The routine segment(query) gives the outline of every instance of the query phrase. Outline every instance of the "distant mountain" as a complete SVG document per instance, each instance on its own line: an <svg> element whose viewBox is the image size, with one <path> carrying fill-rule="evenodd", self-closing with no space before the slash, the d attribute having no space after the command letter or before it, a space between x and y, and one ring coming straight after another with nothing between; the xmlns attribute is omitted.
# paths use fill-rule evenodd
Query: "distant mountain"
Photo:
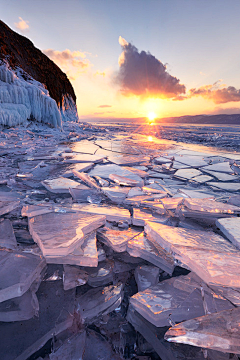
<svg viewBox="0 0 240 360"><path fill-rule="evenodd" d="M0 101L0 123L8 125L11 113L10 104L20 105L13 108L20 114L19 122L23 122L25 116L29 111L22 112L20 104L29 108L29 102L31 107L36 106L40 109L38 115L38 121L44 121L43 115L48 117L48 121L55 126L55 122L59 123L59 119L56 120L57 116L55 106L47 96L54 100L59 110L60 119L67 120L78 121L76 102L76 96L72 86L65 73L63 73L59 67L37 48L33 44L30 40L10 29L4 22L0 21L0 61L2 77L0 78L4 96ZM23 93L17 97L12 95L16 90L20 93L22 88L26 88ZM45 96L40 100L40 91ZM14 80L7 83L6 79ZM34 111L30 111L32 117ZM55 121L51 121L51 116ZM14 76L10 75L9 70ZM49 114L44 112L50 111ZM19 100L19 96L23 100ZM38 101L38 104L33 102ZM2 103L6 104L3 107Z"/></svg>
<svg viewBox="0 0 240 360"><path fill-rule="evenodd" d="M231 125L235 124L236 125L240 125L240 114L220 114L218 115L193 115L195 116L188 115L179 117L175 117L161 118L161 122L167 123L192 124L210 124L219 125L223 124L227 125Z"/></svg>

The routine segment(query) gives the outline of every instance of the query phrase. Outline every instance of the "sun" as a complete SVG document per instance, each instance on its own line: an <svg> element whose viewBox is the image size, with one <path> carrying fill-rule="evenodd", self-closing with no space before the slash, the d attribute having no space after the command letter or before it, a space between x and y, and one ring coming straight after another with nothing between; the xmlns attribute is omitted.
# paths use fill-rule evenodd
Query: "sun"
<svg viewBox="0 0 240 360"><path fill-rule="evenodd" d="M153 112L149 112L147 116L149 120L150 121L151 121L155 120L156 116L157 115Z"/></svg>

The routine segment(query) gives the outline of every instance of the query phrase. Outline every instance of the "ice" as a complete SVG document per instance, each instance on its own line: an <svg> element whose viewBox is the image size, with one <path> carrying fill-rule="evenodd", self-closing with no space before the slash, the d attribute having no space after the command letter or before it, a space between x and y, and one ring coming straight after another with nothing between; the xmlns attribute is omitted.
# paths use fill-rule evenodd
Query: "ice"
<svg viewBox="0 0 240 360"><path fill-rule="evenodd" d="M126 209L109 205L109 206L105 205L97 206L99 205L91 204L86 205L80 204L73 204L72 208L73 210L85 213L94 214L105 215L107 220L111 222L116 221L121 221L126 220L129 224L131 223L131 219L129 211Z"/></svg>
<svg viewBox="0 0 240 360"><path fill-rule="evenodd" d="M97 184L95 180L93 179L87 174L74 170L73 169L73 174L77 177L82 181L86 183L86 184L91 187L89 188L93 188L99 190L100 190L100 188Z"/></svg>
<svg viewBox="0 0 240 360"><path fill-rule="evenodd" d="M20 203L20 201L19 200L15 201L7 200L5 197L6 201L1 195L0 197L0 216L6 214L19 207Z"/></svg>
<svg viewBox="0 0 240 360"><path fill-rule="evenodd" d="M133 179L128 178L124 176L122 176L115 174L111 174L110 173L109 178L118 184L128 186L134 186L132 187L138 186L142 186L144 184L143 180L138 181Z"/></svg>
<svg viewBox="0 0 240 360"><path fill-rule="evenodd" d="M66 164L85 163L93 162L94 163L98 163L103 162L103 161L105 157L96 155L87 154L71 153L72 154L66 153L62 153L62 157L64 158L64 163Z"/></svg>
<svg viewBox="0 0 240 360"><path fill-rule="evenodd" d="M210 192L208 192L200 190L193 190L185 188L183 189L178 189L178 193L173 197L181 197L205 199L214 199L214 195Z"/></svg>
<svg viewBox="0 0 240 360"><path fill-rule="evenodd" d="M16 249L17 245L16 238L14 234L13 228L11 223L10 220L6 219L2 221L0 220L0 247L11 249Z"/></svg>
<svg viewBox="0 0 240 360"><path fill-rule="evenodd" d="M141 183L142 181L141 177L128 170L127 171L125 167L123 167L113 164L107 164L103 165L96 165L89 173L90 176L99 176L104 179L109 179L110 174L114 174L132 179L137 181Z"/></svg>
<svg viewBox="0 0 240 360"><path fill-rule="evenodd" d="M63 343L61 341L59 348L53 352L49 355L50 360L76 360L83 359L83 357L85 350L86 332L84 331L79 333L78 333L71 336L66 339Z"/></svg>
<svg viewBox="0 0 240 360"><path fill-rule="evenodd" d="M217 220L216 223L217 226L221 231L236 247L240 249L240 218L236 218L233 217L229 218L222 218Z"/></svg>
<svg viewBox="0 0 240 360"><path fill-rule="evenodd" d="M118 165L122 165L129 166L139 165L145 162L147 162L151 159L147 156L140 156L128 155L124 155L118 156L110 155L108 158L110 161Z"/></svg>
<svg viewBox="0 0 240 360"><path fill-rule="evenodd" d="M107 228L105 226L105 228L98 230L98 236L99 240L117 252L122 252L126 251L128 242L130 240L139 234L140 232L130 228L127 230L118 230Z"/></svg>
<svg viewBox="0 0 240 360"><path fill-rule="evenodd" d="M240 189L240 182L220 182L222 183L216 182L207 182L207 185L215 187L219 189L231 192L239 191Z"/></svg>
<svg viewBox="0 0 240 360"><path fill-rule="evenodd" d="M73 152L75 152L87 154L92 154L94 155L99 148L96 144L91 141L87 140L82 140L71 144L71 148Z"/></svg>
<svg viewBox="0 0 240 360"><path fill-rule="evenodd" d="M205 315L204 302L201 291L201 283L195 275L190 273L189 275L169 279L161 282L154 286L152 286L143 291L139 292L131 297L130 302L134 309L155 326L160 327L169 326L171 322L180 322L184 320L192 319L194 317ZM209 297L208 301L211 306L211 310L217 312L226 309L232 309L233 305L227 300L223 298L220 298L213 293L213 291L209 289L204 291L205 295Z"/></svg>
<svg viewBox="0 0 240 360"><path fill-rule="evenodd" d="M23 206L21 213L21 214L24 218L25 216L29 217L33 217L39 215L50 213L55 211L55 210L54 206L50 205L49 206L39 205L25 205L27 206Z"/></svg>
<svg viewBox="0 0 240 360"><path fill-rule="evenodd" d="M105 216L101 215L93 215L78 213L52 213L40 215L35 217L29 218L29 230L34 240L39 246L45 258L53 256L65 256L70 254L84 242L84 236L101 226L105 224Z"/></svg>
<svg viewBox="0 0 240 360"><path fill-rule="evenodd" d="M2 63L0 66L0 104L1 102L0 111L0 125L16 126L22 123L26 123L26 120L32 118L39 122L48 123L55 127L61 127L61 123L62 121L60 113L55 100L50 97L48 92L44 86L38 82L32 79L27 81L16 72L10 69L7 63Z"/></svg>
<svg viewBox="0 0 240 360"><path fill-rule="evenodd" d="M155 214L153 215L151 212L143 211L142 210L137 208L133 208L133 214L132 221L133 225L138 226L144 226L146 221L148 220L149 221L159 222L164 224L168 221L169 217L164 215L160 216L161 215Z"/></svg>
<svg viewBox="0 0 240 360"><path fill-rule="evenodd" d="M1 354L4 354L4 360L24 360L28 358L42 347L50 339L72 326L74 318L73 314L74 308L74 299L75 289L66 291L63 290L62 286L59 286L60 281L49 281L47 282L42 282L37 294L39 302L39 316L26 321L5 323L0 323L1 340L0 345L0 350Z"/></svg>
<svg viewBox="0 0 240 360"><path fill-rule="evenodd" d="M133 326L152 346L156 352L162 360L202 360L206 359L206 357L202 350L202 349L186 345L170 343L166 342L163 338L163 335L165 331L164 328L158 328L153 325L145 319L130 305L128 309L127 318L128 320ZM224 353L212 350L207 350L207 360L237 360L236 356L232 358L232 354L224 354Z"/></svg>
<svg viewBox="0 0 240 360"><path fill-rule="evenodd" d="M188 180L200 175L202 175L202 172L196 169L192 169L193 168L189 169L180 169L175 172L174 177L178 178L179 179Z"/></svg>
<svg viewBox="0 0 240 360"><path fill-rule="evenodd" d="M174 158L174 162L173 167L176 168L175 165L176 167L175 161L181 163L185 165L192 166L190 167L197 168L202 167L207 165L207 162L202 159L201 156L195 155L185 155L183 156L179 155L175 155Z"/></svg>
<svg viewBox="0 0 240 360"><path fill-rule="evenodd" d="M192 198L190 199L185 199L183 204L189 209L193 211L197 211L201 213L212 213L224 215L224 214L231 215L235 215L240 214L240 207L235 206L224 203L217 201L206 199L196 199Z"/></svg>
<svg viewBox="0 0 240 360"><path fill-rule="evenodd" d="M98 263L98 255L96 243L96 232L93 232L86 236L85 236L83 240L83 244L78 246L75 250L69 254L64 256L55 255L49 256L46 259L48 263L61 264L65 264L82 266L93 267L97 267Z"/></svg>
<svg viewBox="0 0 240 360"><path fill-rule="evenodd" d="M239 331L240 315L240 308L234 308L236 309L227 310L217 313L199 317L195 319L192 319L174 326L167 331L165 335L165 339L170 342L189 344L195 346L207 348L224 352L225 353L231 353L240 354L240 348L239 343L240 335Z"/></svg>
<svg viewBox="0 0 240 360"><path fill-rule="evenodd" d="M81 184L79 184L78 188L69 188L69 191L71 195L75 201L84 203L88 202L88 198L92 196L98 196L100 195L97 191L86 186Z"/></svg>
<svg viewBox="0 0 240 360"><path fill-rule="evenodd" d="M159 268L154 266L144 265L140 266L138 266L135 270L135 279L138 286L138 290L139 292L144 290L152 286L157 284L159 280Z"/></svg>
<svg viewBox="0 0 240 360"><path fill-rule="evenodd" d="M232 287L240 287L240 282L239 277L240 273L240 269L239 265L240 257L238 250L222 237L211 232L184 229L176 228L156 223L147 222L145 229L150 240L154 240L156 242L168 252L173 252L175 259L185 266L193 271L208 284Z"/></svg>
<svg viewBox="0 0 240 360"><path fill-rule="evenodd" d="M174 258L155 242L149 241L143 233L128 241L127 250L130 255L134 257L139 257L151 263L156 266L165 271L169 274L172 275L175 266L174 262Z"/></svg>
<svg viewBox="0 0 240 360"><path fill-rule="evenodd" d="M234 172L231 168L229 162L220 162L222 163L218 163L211 165L206 166L201 169L204 171L213 171L226 173L231 174L235 173Z"/></svg>
<svg viewBox="0 0 240 360"><path fill-rule="evenodd" d="M110 260L102 262L98 266L97 268L92 269L92 270L89 274L88 280L88 284L92 287L104 286L112 282L113 282L113 270L114 262Z"/></svg>
<svg viewBox="0 0 240 360"><path fill-rule="evenodd" d="M204 167L204 171L210 175L216 178L218 179L216 180L223 181L234 181L239 179L239 177L234 175L231 175L227 173L220 172L208 170L207 171Z"/></svg>
<svg viewBox="0 0 240 360"><path fill-rule="evenodd" d="M80 184L77 182L67 178L61 177L56 179L46 180L42 181L42 185L49 191L55 193L69 193L69 188L78 188Z"/></svg>
<svg viewBox="0 0 240 360"><path fill-rule="evenodd" d="M156 193L163 194L167 195L167 194L164 188L158 184L154 183L152 184L150 184L142 187L142 190L146 193Z"/></svg>
<svg viewBox="0 0 240 360"><path fill-rule="evenodd" d="M174 159L171 157L170 158L164 157L160 157L162 156L154 158L154 162L159 163L157 164L161 164L172 163L170 162Z"/></svg>
<svg viewBox="0 0 240 360"><path fill-rule="evenodd" d="M78 311L84 321L88 321L99 315L99 314L103 312L108 313L108 309L115 310L111 308L115 306L118 307L119 305L118 300L122 301L122 284L117 285L112 285L105 287L100 287L90 290L83 295L77 298Z"/></svg>
<svg viewBox="0 0 240 360"><path fill-rule="evenodd" d="M13 298L22 296L30 287L34 281L38 280L42 271L45 268L46 264L45 260L41 257L30 254L28 254L18 251L4 249L0 249L0 302L2 302Z"/></svg>
<svg viewBox="0 0 240 360"><path fill-rule="evenodd" d="M94 165L94 163L90 162L86 163L79 163L73 164L67 167L67 170L61 175L64 177L72 177L74 175L73 170L80 172L84 172L90 170Z"/></svg>
<svg viewBox="0 0 240 360"><path fill-rule="evenodd" d="M118 186L115 186L111 187L102 187L101 190L112 202L119 203L123 202L127 196L130 189L130 188Z"/></svg>
<svg viewBox="0 0 240 360"><path fill-rule="evenodd" d="M201 175L199 176L198 176L191 178L191 181L196 182L200 184L206 183L207 182L213 180L213 177L206 175Z"/></svg>
<svg viewBox="0 0 240 360"><path fill-rule="evenodd" d="M76 266L66 265L64 265L63 282L64 290L68 290L74 288L78 286L81 286L87 283L88 279L88 273L82 269Z"/></svg>
<svg viewBox="0 0 240 360"><path fill-rule="evenodd" d="M148 173L146 171L139 169L136 167L123 167L124 169L133 173L137 175L142 178L146 178L148 175Z"/></svg>

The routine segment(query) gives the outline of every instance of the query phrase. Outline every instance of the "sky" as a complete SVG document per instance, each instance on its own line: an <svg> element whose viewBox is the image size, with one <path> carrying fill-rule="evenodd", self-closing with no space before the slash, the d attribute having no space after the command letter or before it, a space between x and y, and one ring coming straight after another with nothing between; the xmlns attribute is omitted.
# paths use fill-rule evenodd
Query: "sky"
<svg viewBox="0 0 240 360"><path fill-rule="evenodd" d="M10 28L27 37L42 51L48 56L66 73L74 88L77 98L77 106L80 119L137 118L147 117L150 113L158 118L174 116L203 114L240 113L240 20L240 0L55 0L0 0L1 18Z"/></svg>

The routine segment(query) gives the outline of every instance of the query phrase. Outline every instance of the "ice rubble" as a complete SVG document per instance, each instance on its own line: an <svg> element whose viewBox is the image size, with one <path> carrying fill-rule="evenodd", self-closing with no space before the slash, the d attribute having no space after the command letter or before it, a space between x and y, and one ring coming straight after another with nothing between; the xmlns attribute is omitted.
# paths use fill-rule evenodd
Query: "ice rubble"
<svg viewBox="0 0 240 360"><path fill-rule="evenodd" d="M214 185L231 181L220 174L231 176L229 168L230 159L224 156L215 158L207 154L176 148L162 150L159 144L151 149L143 137L137 138L99 132L93 125L65 123L61 133L54 129L33 125L29 128L6 129L0 133L0 210L1 281L0 300L0 350L4 360L25 360L39 350L38 356L53 359L75 356L95 360L102 354L107 359L143 359L182 360L209 359L213 360L238 359L231 352L238 353L238 309L240 305L240 254L238 248L238 222L240 211L238 197L230 191L222 191ZM174 340L174 329L178 327L188 334L183 338L176 337L177 342L190 343L195 346L171 343L164 340L164 334L171 327L165 338ZM208 334L213 337L220 336L220 346L210 345ZM210 171L213 179L206 183L197 178L206 175ZM190 335L184 324L186 320L195 326ZM200 315L203 326L201 336L196 325ZM208 327L209 318L221 325ZM235 175L230 184L238 184L239 176ZM233 333L226 332L225 324L230 324ZM224 164L210 170L206 167L219 163ZM232 243L219 234L219 228ZM230 314L236 312L234 322ZM222 348L228 342L228 348Z"/></svg>
<svg viewBox="0 0 240 360"><path fill-rule="evenodd" d="M76 121L77 114L76 113L76 108L71 98L64 98L65 105L60 114L55 100L50 97L49 94L44 85L27 76L28 80L22 76L20 70L14 71L9 67L7 63L0 63L0 125L15 126L26 122L26 120L35 119L36 121L49 124L55 127L61 127L62 123L62 117L72 121Z"/></svg>

